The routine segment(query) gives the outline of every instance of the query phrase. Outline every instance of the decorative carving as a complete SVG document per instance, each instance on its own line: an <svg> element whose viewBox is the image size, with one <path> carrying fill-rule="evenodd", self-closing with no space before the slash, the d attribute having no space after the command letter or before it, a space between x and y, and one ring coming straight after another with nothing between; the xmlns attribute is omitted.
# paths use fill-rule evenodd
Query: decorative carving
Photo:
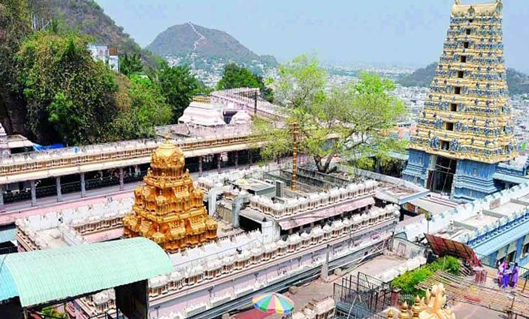
<svg viewBox="0 0 529 319"><path fill-rule="evenodd" d="M184 171L185 159L182 150L168 141L152 152L151 159L151 165L144 179L145 185L140 186L134 190L135 201L132 214L125 216L123 220L125 235L129 237L143 236L156 242L167 251L172 252L197 245L217 238L217 223L209 217L203 204L203 192L199 189L195 189L188 170Z"/></svg>

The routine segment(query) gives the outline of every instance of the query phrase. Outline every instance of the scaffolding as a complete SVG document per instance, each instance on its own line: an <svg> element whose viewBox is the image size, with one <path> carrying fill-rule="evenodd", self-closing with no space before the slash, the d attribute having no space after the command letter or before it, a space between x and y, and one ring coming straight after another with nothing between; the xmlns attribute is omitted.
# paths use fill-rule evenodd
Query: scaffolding
<svg viewBox="0 0 529 319"><path fill-rule="evenodd" d="M336 302L336 308L337 318L357 319L380 318L386 318L380 313L392 306L392 290L389 283L385 283L375 278L360 272L342 279L341 283L335 283L333 289L333 295Z"/></svg>

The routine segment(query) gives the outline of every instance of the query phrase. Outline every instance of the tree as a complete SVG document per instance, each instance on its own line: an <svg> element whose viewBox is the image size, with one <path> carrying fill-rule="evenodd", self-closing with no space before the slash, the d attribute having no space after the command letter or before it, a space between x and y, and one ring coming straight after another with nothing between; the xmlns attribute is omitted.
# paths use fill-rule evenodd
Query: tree
<svg viewBox="0 0 529 319"><path fill-rule="evenodd" d="M299 129L300 141L300 150L313 158L318 171L326 173L331 170L331 161L336 156L349 156L356 157L360 154L373 153L386 153L395 145L395 141L385 136L385 132L394 126L397 119L404 114L404 107L402 103L387 93L394 89L394 83L372 74L362 73L359 83L340 86L328 84L326 72L320 68L316 59L306 55L302 55L279 69L279 78L276 83L275 90L276 101L283 105L287 124L296 123ZM266 126L261 124L255 126L256 131L266 136L268 142L263 153L266 156L272 154L276 156L291 150L291 144L280 139L291 138L288 134L284 134L285 127L269 122ZM272 152L266 150L272 148Z"/></svg>
<svg viewBox="0 0 529 319"><path fill-rule="evenodd" d="M16 65L15 55L18 51L22 42L31 31L31 22L27 0L2 0L0 3L0 101L0 122L9 134L17 133L27 135L28 133L24 126L26 116L24 99L17 84L18 72Z"/></svg>
<svg viewBox="0 0 529 319"><path fill-rule="evenodd" d="M121 110L112 124L109 139L116 137L120 139L134 139L154 136L154 127L170 123L172 117L171 106L166 103L166 99L161 93L159 87L154 83L148 77L136 75L131 75L130 82L124 81L122 85L124 91L120 97Z"/></svg>
<svg viewBox="0 0 529 319"><path fill-rule="evenodd" d="M180 66L170 67L167 63L163 62L155 76L162 94L166 99L167 103L172 107L172 123L176 123L182 115L184 110L188 107L194 95L204 92L204 87L190 72L189 66Z"/></svg>
<svg viewBox="0 0 529 319"><path fill-rule="evenodd" d="M120 73L124 74L124 75L129 77L134 74L138 74L142 72L143 70L143 66L141 58L142 57L138 54L133 54L131 55L125 54L121 56L120 55L119 64L119 69Z"/></svg>
<svg viewBox="0 0 529 319"><path fill-rule="evenodd" d="M91 39L73 33L67 34L58 34L48 31L39 31L30 36L22 45L17 55L18 65L20 69L20 76L19 81L27 101L28 123L30 129L41 140L47 142L54 142L58 140L72 144L100 142L105 134L107 126L115 116L116 106L112 98L118 88L114 74L101 62L95 62L86 48Z"/></svg>
<svg viewBox="0 0 529 319"><path fill-rule="evenodd" d="M271 89L266 86L262 77L254 74L248 69L237 65L237 64L232 63L228 64L224 67L223 75L221 79L217 84L217 89L221 90L239 88L245 87L252 88L259 88L262 94L265 99L271 102L273 99L273 93Z"/></svg>

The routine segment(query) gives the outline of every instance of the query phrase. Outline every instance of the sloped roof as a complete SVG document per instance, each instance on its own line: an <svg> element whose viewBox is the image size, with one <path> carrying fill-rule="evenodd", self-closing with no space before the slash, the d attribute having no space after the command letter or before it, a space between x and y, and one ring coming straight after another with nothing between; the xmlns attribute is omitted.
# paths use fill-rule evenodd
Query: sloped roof
<svg viewBox="0 0 529 319"><path fill-rule="evenodd" d="M136 238L62 248L10 254L3 256L0 260L3 265L0 271L0 301L18 296L23 307L35 305L77 296L135 282L172 272L172 265L168 256L156 243L144 238Z"/></svg>

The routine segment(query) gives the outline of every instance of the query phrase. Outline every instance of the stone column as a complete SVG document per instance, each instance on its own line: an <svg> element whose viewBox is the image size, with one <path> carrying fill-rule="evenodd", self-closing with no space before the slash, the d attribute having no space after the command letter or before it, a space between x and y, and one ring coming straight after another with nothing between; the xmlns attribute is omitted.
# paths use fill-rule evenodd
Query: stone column
<svg viewBox="0 0 529 319"><path fill-rule="evenodd" d="M60 177L56 177L56 184L57 200L58 202L62 201L62 194L61 183L61 179Z"/></svg>
<svg viewBox="0 0 529 319"><path fill-rule="evenodd" d="M86 196L86 192L85 177L85 173L81 173L80 175L81 189L81 196L82 198Z"/></svg>
<svg viewBox="0 0 529 319"><path fill-rule="evenodd" d="M32 206L36 206L37 205L36 190L36 185L34 180L32 180L31 182L30 180L31 194L31 204Z"/></svg>
<svg viewBox="0 0 529 319"><path fill-rule="evenodd" d="M217 157L217 170L219 174L221 171L221 154L218 154Z"/></svg>
<svg viewBox="0 0 529 319"><path fill-rule="evenodd" d="M199 156L198 161L199 177L202 177L203 173L203 157L201 156Z"/></svg>
<svg viewBox="0 0 529 319"><path fill-rule="evenodd" d="M239 151L235 151L235 167L238 168L239 155Z"/></svg>
<svg viewBox="0 0 529 319"><path fill-rule="evenodd" d="M120 189L121 191L124 190L124 171L123 167L120 167L119 170L119 179Z"/></svg>
<svg viewBox="0 0 529 319"><path fill-rule="evenodd" d="M4 189L5 189L4 185L0 185L0 207L4 206Z"/></svg>

